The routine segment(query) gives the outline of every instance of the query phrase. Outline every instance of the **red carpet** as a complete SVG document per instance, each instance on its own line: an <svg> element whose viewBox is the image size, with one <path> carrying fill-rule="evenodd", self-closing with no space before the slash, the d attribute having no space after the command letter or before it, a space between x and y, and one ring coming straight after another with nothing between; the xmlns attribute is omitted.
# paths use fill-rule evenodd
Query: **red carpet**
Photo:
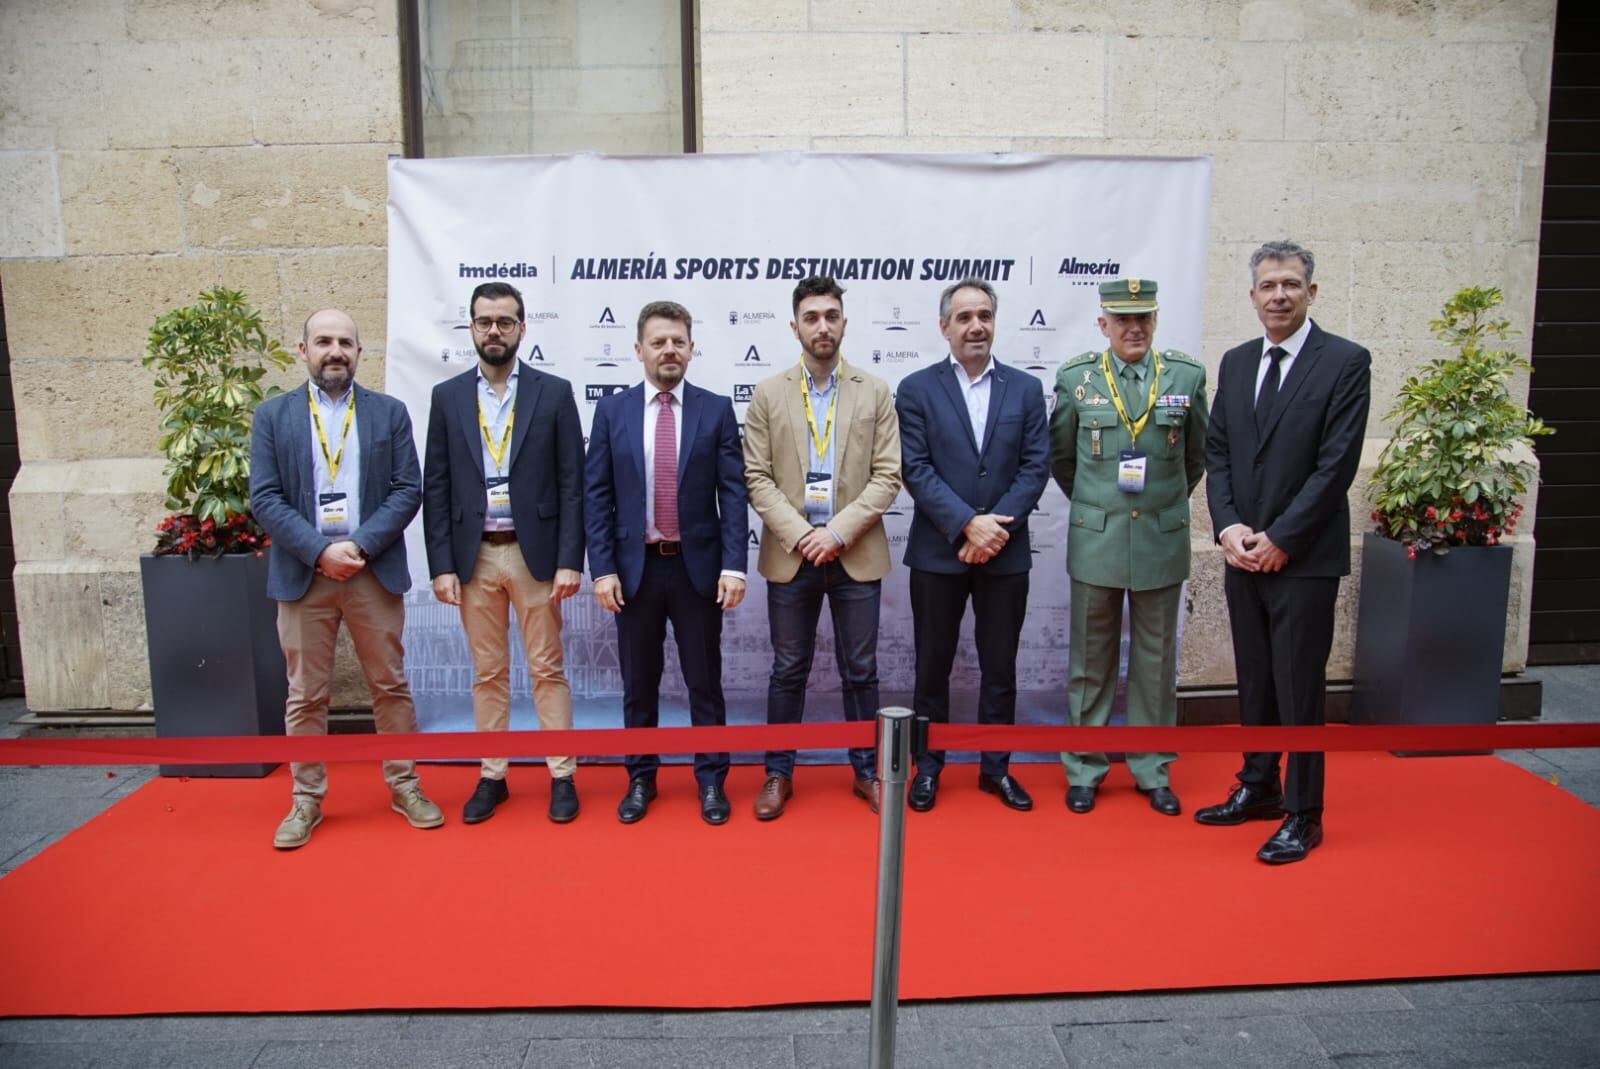
<svg viewBox="0 0 1600 1069"><path fill-rule="evenodd" d="M335 766L325 820L305 849L278 854L269 839L288 806L288 781L154 781L0 881L0 1016L563 1006L709 1007L863 1000L869 995L877 820L849 792L848 768L801 768L788 814L761 825L749 813L760 770L738 767L729 781L735 818L722 829L701 824L687 768L663 770L660 797L643 823L625 828L613 817L624 776L618 767L580 767L583 816L565 828L544 819L548 779L542 767L512 769L512 801L483 826L458 823L475 768L426 767L423 784L450 816L443 830L414 831L390 810L376 765ZM1600 969L1600 811L1493 757L1400 760L1380 753L1329 756L1328 841L1306 863L1273 870L1252 857L1274 824L1211 829L1154 814L1117 767L1095 813L1081 818L1064 810L1059 765L1016 766L1039 808L1016 815L976 789L972 766L951 767L934 812L908 815L902 997L912 999ZM1237 758L1191 754L1174 767L1186 809L1221 799Z"/></svg>

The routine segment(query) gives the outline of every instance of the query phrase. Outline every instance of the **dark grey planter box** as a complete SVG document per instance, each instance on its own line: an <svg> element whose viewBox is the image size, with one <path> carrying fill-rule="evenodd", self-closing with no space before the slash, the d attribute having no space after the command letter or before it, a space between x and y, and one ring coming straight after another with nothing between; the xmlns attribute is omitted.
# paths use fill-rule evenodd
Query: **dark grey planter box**
<svg viewBox="0 0 1600 1069"><path fill-rule="evenodd" d="M287 684L285 663L276 629L276 603L266 596L266 557L238 554L192 561L180 556L141 556L141 571L157 736L165 738L283 735ZM228 764L220 765L162 765L162 776L261 777L276 769L276 764Z"/></svg>
<svg viewBox="0 0 1600 1069"><path fill-rule="evenodd" d="M1364 536L1351 713L1351 723L1411 725L1496 723L1500 706L1500 684L1513 550L1507 546L1455 548L1445 555L1423 554L1415 561L1407 559L1404 545L1369 532Z"/></svg>

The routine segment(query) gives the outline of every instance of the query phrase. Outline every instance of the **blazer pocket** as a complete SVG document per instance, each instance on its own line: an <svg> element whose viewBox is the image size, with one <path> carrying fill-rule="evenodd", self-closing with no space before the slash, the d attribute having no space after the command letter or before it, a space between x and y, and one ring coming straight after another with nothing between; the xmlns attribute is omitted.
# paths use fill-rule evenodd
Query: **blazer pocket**
<svg viewBox="0 0 1600 1069"><path fill-rule="evenodd" d="M1188 526L1190 521L1190 515L1189 506L1186 504L1162 510L1158 514L1158 529L1162 532L1176 531Z"/></svg>
<svg viewBox="0 0 1600 1069"><path fill-rule="evenodd" d="M1071 507L1070 518L1071 527L1103 532L1105 528L1106 518L1106 513L1104 509L1095 506L1073 502Z"/></svg>

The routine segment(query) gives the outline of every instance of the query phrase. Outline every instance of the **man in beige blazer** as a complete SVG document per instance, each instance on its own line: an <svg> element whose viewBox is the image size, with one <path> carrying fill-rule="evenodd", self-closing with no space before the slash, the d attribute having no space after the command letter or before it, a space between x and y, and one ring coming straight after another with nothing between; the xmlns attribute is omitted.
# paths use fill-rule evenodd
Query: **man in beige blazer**
<svg viewBox="0 0 1600 1069"><path fill-rule="evenodd" d="M744 448L748 497L763 523L757 569L767 582L769 627L774 658L768 693L768 724L799 723L802 718L822 602L827 599L833 623L845 719L860 722L875 718L880 697L876 661L881 579L891 568L882 518L900 486L900 441L892 394L885 382L843 362L840 350L846 326L841 288L833 278L814 276L801 281L794 290L792 327L803 352L796 366L758 384L746 416ZM753 807L758 820L780 817L792 792L794 750L766 754L766 778ZM850 750L855 792L877 813L881 799L872 747Z"/></svg>

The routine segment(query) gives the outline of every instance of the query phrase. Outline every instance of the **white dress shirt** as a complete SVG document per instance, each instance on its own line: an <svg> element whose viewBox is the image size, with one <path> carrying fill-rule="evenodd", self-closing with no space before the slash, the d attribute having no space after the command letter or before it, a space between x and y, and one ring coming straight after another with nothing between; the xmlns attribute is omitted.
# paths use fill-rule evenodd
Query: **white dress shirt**
<svg viewBox="0 0 1600 1069"><path fill-rule="evenodd" d="M951 360L966 403L973 436L978 449L982 450L986 426L995 361L991 355L982 373L974 380L970 379L964 368L952 353Z"/></svg>

